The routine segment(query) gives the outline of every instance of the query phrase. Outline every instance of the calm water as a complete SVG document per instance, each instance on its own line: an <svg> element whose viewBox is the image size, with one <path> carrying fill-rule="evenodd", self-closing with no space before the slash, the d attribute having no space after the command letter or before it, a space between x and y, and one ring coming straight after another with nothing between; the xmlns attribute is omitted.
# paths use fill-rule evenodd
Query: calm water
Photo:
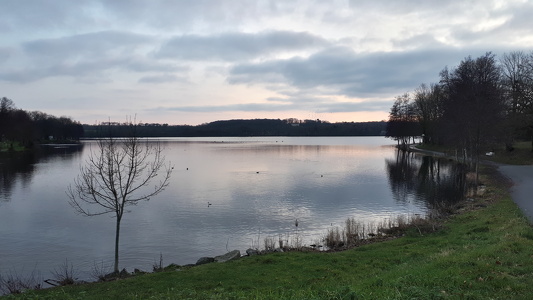
<svg viewBox="0 0 533 300"><path fill-rule="evenodd" d="M170 186L162 193L148 202L141 203L124 216L121 230L120 268L150 270L162 255L164 265L194 263L200 256L215 256L234 249L245 250L251 247L264 247L263 238L282 236L288 240L298 235L307 245L319 242L329 227L342 225L346 218L353 217L363 222L380 220L401 214L424 214L434 199L456 197L456 189L440 187L458 180L453 166L418 155L399 155L392 146L395 142L381 137L263 137L259 138L178 138L161 140L166 157L175 167ZM94 264L109 266L112 270L115 220L110 216L84 217L77 215L67 202L66 191L95 142L85 141L82 147L75 149L49 147L42 153L0 158L0 273L39 271L44 278L51 278L50 272L68 260L78 272L78 277L87 279ZM294 224L297 218L298 229Z"/></svg>

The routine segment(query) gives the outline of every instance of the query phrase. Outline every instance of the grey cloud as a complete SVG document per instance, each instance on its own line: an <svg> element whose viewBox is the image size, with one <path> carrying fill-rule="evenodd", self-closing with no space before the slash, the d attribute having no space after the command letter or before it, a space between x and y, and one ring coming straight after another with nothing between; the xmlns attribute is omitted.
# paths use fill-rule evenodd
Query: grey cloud
<svg viewBox="0 0 533 300"><path fill-rule="evenodd" d="M112 31L102 31L57 38L36 40L24 43L22 46L25 52L32 56L63 60L68 58L89 57L97 58L103 55L115 55L123 53L131 54L131 52L153 40L150 36L126 32Z"/></svg>
<svg viewBox="0 0 533 300"><path fill-rule="evenodd" d="M484 30L474 30L469 27L459 27L461 26L452 27L452 36L460 42L472 44L474 43L491 45L495 42L504 42L509 44L513 41L520 41L521 38L530 36L531 32L531 17L533 13L533 3L529 2L519 4L515 3L510 4L510 6L500 11L492 12L489 15L490 18L503 17L508 19L502 24L498 26Z"/></svg>
<svg viewBox="0 0 533 300"><path fill-rule="evenodd" d="M178 65L174 63L155 60L146 56L146 49L155 40L150 36L132 33L113 31L104 31L57 38L34 40L23 44L18 54L18 59L23 59L29 62L30 67L15 69L4 69L0 79L8 81L28 82L47 77L63 76L84 77L90 76L97 77L101 76L104 72L115 69L137 72L187 72L190 67ZM0 58L3 53L0 49Z"/></svg>
<svg viewBox="0 0 533 300"><path fill-rule="evenodd" d="M182 111L187 112L214 112L237 111L249 112L260 111L280 111L295 110L300 108L293 105L279 104L274 104L266 103L268 104L256 103L250 103L246 104L235 104L216 106L185 106L166 108L159 108L158 110Z"/></svg>
<svg viewBox="0 0 533 300"><path fill-rule="evenodd" d="M369 94L397 92L404 92L412 89L423 82L432 82L438 79L438 72L448 64L456 64L466 55L458 49L445 48L398 52L380 52L359 54L347 47L334 47L317 53L307 58L295 58L284 60L274 60L261 63L237 65L230 70L229 82L233 84L265 84L286 82L286 84L302 90L322 88L332 94L344 95L350 97L361 97Z"/></svg>
<svg viewBox="0 0 533 300"><path fill-rule="evenodd" d="M298 103L319 103L324 101L324 99L323 98L304 95L305 96L301 96L281 97L270 97L265 100L273 102Z"/></svg>
<svg viewBox="0 0 533 300"><path fill-rule="evenodd" d="M33 31L45 31L49 32L52 29L74 26L90 26L95 24L95 19L86 13L92 5L91 1L82 0L78 1L62 0L57 0L53 1L43 0L21 1L17 0L3 0L0 12L0 23L2 28L7 32L23 29L29 29Z"/></svg>
<svg viewBox="0 0 533 300"><path fill-rule="evenodd" d="M206 25L210 23L216 26L220 29L230 27L247 17L255 11L256 4L252 1L243 0L225 1L198 0L192 1L156 0L146 1L142 0L132 0L128 1L101 1L101 5L107 10L113 13L116 18L124 22L129 23L133 20L139 20L139 22L149 27L156 28L179 28L185 31L189 31L194 28L199 23Z"/></svg>
<svg viewBox="0 0 533 300"><path fill-rule="evenodd" d="M306 91L299 93L291 93L291 95L285 98L275 97L268 98L267 100L274 102L289 103L295 107L304 108L317 112L324 113L346 112L369 111L379 111L388 110L390 106L391 100L389 99L382 100L376 99L361 101L336 101L328 97L315 97L308 95Z"/></svg>
<svg viewBox="0 0 533 300"><path fill-rule="evenodd" d="M242 0L222 1L202 0L188 1L166 0L130 0L126 1L116 0L111 1L105 0L33 0L29 1L13 0L2 0L2 8L0 12L0 27L7 31L50 32L62 28L74 28L84 30L98 28L116 28L125 27L139 29L151 29L187 32L206 30L222 32L236 30L248 22L260 22L274 16L285 15L297 12L303 5L299 2L260 0L256 1ZM313 8L319 1L307 1L306 4ZM335 10L336 6L332 4L328 9Z"/></svg>
<svg viewBox="0 0 533 300"><path fill-rule="evenodd" d="M315 112L324 113L347 112L373 111L388 111L391 105L391 100L387 99L388 100L378 100L358 102L338 102L326 103L318 108Z"/></svg>
<svg viewBox="0 0 533 300"><path fill-rule="evenodd" d="M124 65L126 69L137 72L150 72L154 71L169 72L186 72L190 70L190 67L186 66L178 65L172 63L164 62L160 62L146 59L142 57L130 57Z"/></svg>
<svg viewBox="0 0 533 300"><path fill-rule="evenodd" d="M452 12L459 13L464 11L468 8L470 9L477 6L478 8L488 4L488 0L480 0L468 1L468 2L460 0L435 1L419 0L398 0L394 1L380 0L369 1L363 0L349 0L349 5L352 10L362 13L367 13L371 11L380 13L381 14L406 14L419 13L428 11L433 12L437 11L438 13L448 14Z"/></svg>
<svg viewBox="0 0 533 300"><path fill-rule="evenodd" d="M254 103L236 104L213 106L182 106L166 108L159 108L156 110L182 111L185 112L217 112L240 111L244 112L267 111L269 112L307 110L322 113L349 112L370 111L381 111L390 109L391 99L381 100L371 100L355 102L337 102L329 98L314 98L293 96L289 98L270 98L268 103Z"/></svg>
<svg viewBox="0 0 533 300"><path fill-rule="evenodd" d="M101 76L104 71L121 64L120 60L102 58L101 60L72 63L65 62L57 63L47 66L33 67L15 70L6 70L0 74L0 80L15 82L29 82L48 77L67 76L71 76L79 78L92 75L95 76Z"/></svg>
<svg viewBox="0 0 533 300"><path fill-rule="evenodd" d="M533 13L533 3L526 1L520 4L514 4L517 6L510 7L509 12L512 16L511 19L503 26L511 30L519 30L520 32L527 31L528 35L532 26L531 20Z"/></svg>
<svg viewBox="0 0 533 300"><path fill-rule="evenodd" d="M404 39L393 39L392 42L394 46L400 47L405 48L403 47L410 48L436 48L443 47L444 44L435 39L434 35L429 33L424 33L426 34L421 34L417 35Z"/></svg>
<svg viewBox="0 0 533 300"><path fill-rule="evenodd" d="M163 74L165 75L161 75L147 76L143 77L138 80L139 83L167 83L171 82L184 81L184 79L178 77L178 76L171 74Z"/></svg>
<svg viewBox="0 0 533 300"><path fill-rule="evenodd" d="M170 40L165 44L161 48L156 54L157 57L185 59L192 60L218 60L233 61L244 60L273 54L277 52L296 51L310 49L329 44L326 40L315 35L305 32L277 31L254 33L228 33L211 36L187 35L175 37Z"/></svg>
<svg viewBox="0 0 533 300"><path fill-rule="evenodd" d="M163 72L171 71L180 72L187 71L188 67L184 67L162 64L157 62L151 63L147 62L141 63L134 59L127 57L102 57L99 59L84 59L79 61L73 62L66 61L58 62L44 66L32 67L14 70L4 70L0 75L0 80L15 82L30 82L49 77L69 76L85 80L89 82L104 76L106 72L115 69L128 70L138 72L152 72L150 71Z"/></svg>
<svg viewBox="0 0 533 300"><path fill-rule="evenodd" d="M199 32L203 31L222 32L229 32L241 29L251 23L267 23L274 18L292 16L298 18L321 19L321 15L338 10L339 6L346 6L345 0L326 1L316 0L295 1L249 0L215 1L209 0L182 1L168 0L153 0L149 1L139 0L132 0L128 1L102 1L102 6L107 10L112 11L114 16L118 19L128 23L132 20L140 20L146 27L169 29L174 30L178 29L182 32Z"/></svg>
<svg viewBox="0 0 533 300"><path fill-rule="evenodd" d="M5 61L12 55L13 51L12 49L4 47L0 47L0 63Z"/></svg>
<svg viewBox="0 0 533 300"><path fill-rule="evenodd" d="M52 1L46 0L33 0L29 1L11 0L3 0L0 12L0 30L7 32L25 31L32 32L45 32L49 33L62 28L74 28L78 30L85 30L97 28L115 28L127 26L129 28L178 28L187 31L195 27L198 21L203 21L207 23L212 22L219 26L227 23L233 25L232 21L240 20L239 16L246 15L242 10L253 11L255 4L245 0L227 2L203 0L188 1L156 0L147 1L141 0L118 1L96 0L56 0Z"/></svg>
<svg viewBox="0 0 533 300"><path fill-rule="evenodd" d="M380 100L378 101L352 102L327 102L315 103L312 105L303 105L299 103L280 104L272 103L262 104L264 103L235 104L231 105L213 106L187 106L164 108L158 108L157 110L179 111L186 112L221 112L236 111L247 112L266 111L270 112L283 111L287 111L308 110L320 113L351 112L370 111L385 111L389 109L391 104L391 100Z"/></svg>

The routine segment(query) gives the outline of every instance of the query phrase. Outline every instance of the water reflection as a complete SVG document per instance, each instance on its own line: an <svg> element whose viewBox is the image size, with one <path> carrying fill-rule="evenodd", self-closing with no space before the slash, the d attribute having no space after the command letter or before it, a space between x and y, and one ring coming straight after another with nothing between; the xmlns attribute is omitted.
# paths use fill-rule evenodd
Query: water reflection
<svg viewBox="0 0 533 300"><path fill-rule="evenodd" d="M26 187L31 178L34 168L34 164L36 160L34 153L27 152L29 153L0 153L0 201L10 201L13 187L17 182Z"/></svg>
<svg viewBox="0 0 533 300"><path fill-rule="evenodd" d="M19 152L14 153L10 152L0 153L0 201L6 202L11 200L12 196L12 192L15 185L20 184L22 188L26 188L30 185L35 169L37 163L49 161L54 159L67 160L72 159L80 155L84 145L79 145L43 145L37 148L33 151Z"/></svg>
<svg viewBox="0 0 533 300"><path fill-rule="evenodd" d="M393 198L400 203L408 203L413 202L424 203L430 208L443 204L452 204L461 200L464 196L467 189L466 175L467 171L464 165L441 158L416 154L412 152L396 151L396 155L395 159L386 159L386 163L390 186L393 193Z"/></svg>
<svg viewBox="0 0 533 300"><path fill-rule="evenodd" d="M298 231L308 245L322 238L328 227L342 225L347 218L353 217L362 222L369 222L400 214L423 214L431 202L441 199L455 199L455 192L449 191L449 184L460 184L464 177L456 177L456 166L446 162L411 154L396 153L389 140L381 137L308 138L264 137L260 138L178 138L161 140L165 156L175 167L169 187L151 201L138 204L124 219L121 243L121 268L149 270L162 253L166 264L173 263L181 264L194 263L199 257L219 255L229 249L245 249L254 245L261 246L263 237L296 233L295 220L299 221ZM80 270L80 279L91 279L89 273L94 263L112 263L115 220L108 216L85 218L77 215L67 202L65 190L96 145L95 141L84 141L85 149L47 147L40 153L18 161L5 158L0 166L3 184L1 197L12 201L1 203L0 218L4 224L0 228L0 272L23 266L29 269L38 264L38 269L47 274L67 258Z"/></svg>

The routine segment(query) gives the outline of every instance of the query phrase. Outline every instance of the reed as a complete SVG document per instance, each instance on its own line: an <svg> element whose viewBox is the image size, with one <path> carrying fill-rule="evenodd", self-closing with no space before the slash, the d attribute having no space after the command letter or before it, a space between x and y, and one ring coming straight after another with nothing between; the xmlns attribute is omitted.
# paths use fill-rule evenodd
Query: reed
<svg viewBox="0 0 533 300"><path fill-rule="evenodd" d="M438 230L440 226L435 214L430 214L423 216L416 214L411 215L399 215L392 217L383 219L379 221L363 223L358 221L352 217L346 219L342 228L337 226L328 229L323 239L325 244L329 250L340 250L358 246L364 244L385 238L402 236L412 231L421 235Z"/></svg>

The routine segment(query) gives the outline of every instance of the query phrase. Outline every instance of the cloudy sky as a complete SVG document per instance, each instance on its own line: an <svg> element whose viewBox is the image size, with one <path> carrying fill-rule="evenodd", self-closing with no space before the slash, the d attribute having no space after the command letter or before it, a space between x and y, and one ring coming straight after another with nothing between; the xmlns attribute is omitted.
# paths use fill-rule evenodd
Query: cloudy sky
<svg viewBox="0 0 533 300"><path fill-rule="evenodd" d="M490 51L498 55L515 50L533 51L533 0L453 0L443 1L421 0L335 0L331 1L237 0L0 0L0 96L12 99L18 108L30 111L37 110L59 116L69 116L83 123L93 124L98 121L124 121L126 117L136 115L138 121L193 125L218 120L242 118L281 118L318 119L330 121L365 121L386 119L395 96L414 90L419 84L437 82L439 71L446 66L454 67L466 56L476 57Z"/></svg>

